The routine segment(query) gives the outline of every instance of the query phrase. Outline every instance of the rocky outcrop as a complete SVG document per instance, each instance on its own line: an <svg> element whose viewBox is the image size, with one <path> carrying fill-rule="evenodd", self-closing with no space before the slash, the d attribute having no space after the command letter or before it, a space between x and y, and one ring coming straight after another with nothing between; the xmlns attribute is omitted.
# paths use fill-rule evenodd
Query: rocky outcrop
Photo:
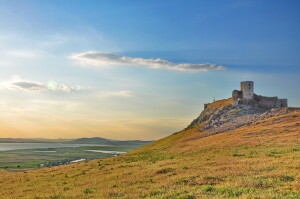
<svg viewBox="0 0 300 199"><path fill-rule="evenodd" d="M208 131L212 134L221 133L226 131L233 130L242 126L248 125L253 123L267 118L276 116L299 110L298 108L277 108L267 109L256 106L246 105L235 105L229 104L224 106L211 106L202 111L202 113L194 120L192 122L187 128L192 128L198 126L199 131Z"/></svg>

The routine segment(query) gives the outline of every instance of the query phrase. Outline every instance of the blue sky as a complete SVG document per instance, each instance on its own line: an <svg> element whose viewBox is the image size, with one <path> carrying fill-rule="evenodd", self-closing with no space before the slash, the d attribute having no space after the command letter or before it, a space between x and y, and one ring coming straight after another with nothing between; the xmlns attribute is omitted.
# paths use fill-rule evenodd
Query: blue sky
<svg viewBox="0 0 300 199"><path fill-rule="evenodd" d="M205 102L230 97L232 89L239 89L239 81L250 80L255 81L255 92L258 94L288 98L290 106L300 106L299 101L300 50L299 1L259 1L230 0L226 1L125 1L91 1L67 0L29 1L0 0L0 105L1 131L5 133L1 137L85 137L99 136L117 139L157 139L186 127L190 121L199 114Z"/></svg>

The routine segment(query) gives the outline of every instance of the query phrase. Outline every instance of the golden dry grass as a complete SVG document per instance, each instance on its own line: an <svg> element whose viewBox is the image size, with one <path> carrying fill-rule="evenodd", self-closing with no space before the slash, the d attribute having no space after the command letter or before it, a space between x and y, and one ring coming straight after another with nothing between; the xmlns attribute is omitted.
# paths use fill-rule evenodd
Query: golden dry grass
<svg viewBox="0 0 300 199"><path fill-rule="evenodd" d="M231 131L206 137L199 138L203 132L198 132L197 128L182 131L123 155L117 157L43 169L19 173L0 171L0 190L1 198L125 198L184 198L188 199L197 198L300 198L300 111L289 114L271 118Z"/></svg>
<svg viewBox="0 0 300 199"><path fill-rule="evenodd" d="M224 99L216 101L212 103L209 103L207 106L207 108L222 108L233 103L233 99L231 98L227 98L229 99Z"/></svg>

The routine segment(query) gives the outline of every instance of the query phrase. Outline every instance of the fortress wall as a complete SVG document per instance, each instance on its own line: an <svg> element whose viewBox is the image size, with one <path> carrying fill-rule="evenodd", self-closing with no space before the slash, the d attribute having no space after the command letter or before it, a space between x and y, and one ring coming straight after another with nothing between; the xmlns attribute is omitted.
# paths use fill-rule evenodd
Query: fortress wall
<svg viewBox="0 0 300 199"><path fill-rule="evenodd" d="M232 93L232 95L233 105L237 105L238 104L238 100L242 98L243 96L243 95L242 91L234 90Z"/></svg>
<svg viewBox="0 0 300 199"><path fill-rule="evenodd" d="M257 104L259 106L268 108L283 107L287 107L287 99L278 99L278 97L267 97L258 95L254 95L254 104Z"/></svg>
<svg viewBox="0 0 300 199"><path fill-rule="evenodd" d="M287 99L279 99L279 106L282 107L287 107L288 106Z"/></svg>
<svg viewBox="0 0 300 199"><path fill-rule="evenodd" d="M233 91L233 98L232 96L233 101L233 105L241 104L242 105L251 105L258 106L264 108L272 108L287 107L287 99L278 99L278 97L268 97L254 94L253 96L254 96L252 100L242 99L238 97L239 95L239 93L235 91Z"/></svg>

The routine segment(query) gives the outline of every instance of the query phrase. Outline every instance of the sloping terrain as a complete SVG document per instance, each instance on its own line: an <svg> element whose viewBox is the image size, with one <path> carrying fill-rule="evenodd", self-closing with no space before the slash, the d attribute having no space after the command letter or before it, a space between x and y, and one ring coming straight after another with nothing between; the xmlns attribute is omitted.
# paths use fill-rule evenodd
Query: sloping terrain
<svg viewBox="0 0 300 199"><path fill-rule="evenodd" d="M207 116L205 120L196 122L185 130L176 133L123 155L116 157L42 169L27 172L15 173L0 171L0 190L1 198L120 198L184 198L188 199L197 198L300 198L300 109L274 109L267 112L253 113L258 114L253 121L247 122L239 121L244 125L238 125L233 128L227 128L226 123L233 121L238 122L239 118L250 114L239 115L246 112L247 107L229 107L225 104L217 108L223 112L217 118L214 111ZM216 127L223 128L222 124L227 131L215 131ZM208 123L211 119L217 121L214 123Z"/></svg>

